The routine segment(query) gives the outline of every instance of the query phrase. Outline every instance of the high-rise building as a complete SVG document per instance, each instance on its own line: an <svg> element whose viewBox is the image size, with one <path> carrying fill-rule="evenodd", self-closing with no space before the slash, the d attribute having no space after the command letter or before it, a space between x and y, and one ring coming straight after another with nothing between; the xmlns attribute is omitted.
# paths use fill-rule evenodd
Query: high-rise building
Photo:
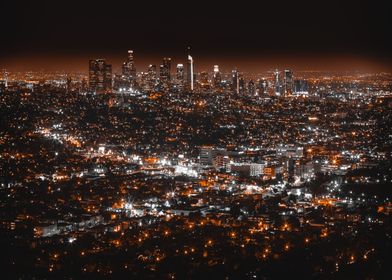
<svg viewBox="0 0 392 280"><path fill-rule="evenodd" d="M177 64L176 71L176 84L178 89L183 89L184 83L184 77L185 79L184 72L184 68L183 64Z"/></svg>
<svg viewBox="0 0 392 280"><path fill-rule="evenodd" d="M239 94L239 77L237 69L233 69L235 70L232 70L232 89L235 93Z"/></svg>
<svg viewBox="0 0 392 280"><path fill-rule="evenodd" d="M112 67L111 65L106 63L105 59L95 59L89 61L89 87L91 91L100 92L107 91L112 89Z"/></svg>
<svg viewBox="0 0 392 280"><path fill-rule="evenodd" d="M265 79L260 79L259 81L258 79L258 84L257 88L258 90L259 96L267 95L267 83Z"/></svg>
<svg viewBox="0 0 392 280"><path fill-rule="evenodd" d="M176 79L181 82L185 81L184 80L184 68L183 64L177 64L176 71Z"/></svg>
<svg viewBox="0 0 392 280"><path fill-rule="evenodd" d="M277 69L274 73L275 89L275 94L276 96L280 96L281 94L281 84L280 73Z"/></svg>
<svg viewBox="0 0 392 280"><path fill-rule="evenodd" d="M285 95L289 95L292 94L293 88L293 74L291 70L285 70L284 73L284 93Z"/></svg>
<svg viewBox="0 0 392 280"><path fill-rule="evenodd" d="M238 73L238 92L242 94L244 94L245 90L246 92L245 84L245 80L242 75L243 74Z"/></svg>
<svg viewBox="0 0 392 280"><path fill-rule="evenodd" d="M253 80L250 80L248 83L248 93L250 96L254 96L256 93L256 88L255 84Z"/></svg>
<svg viewBox="0 0 392 280"><path fill-rule="evenodd" d="M294 83L294 93L298 95L307 95L309 93L309 89L308 82L305 80L295 80Z"/></svg>
<svg viewBox="0 0 392 280"><path fill-rule="evenodd" d="M151 64L148 66L147 73L147 79L148 85L150 90L154 90L157 83L157 70L156 65Z"/></svg>
<svg viewBox="0 0 392 280"><path fill-rule="evenodd" d="M221 74L219 70L219 66L218 65L214 65L213 80L213 85L215 88L219 88L221 85L222 77L221 79Z"/></svg>
<svg viewBox="0 0 392 280"><path fill-rule="evenodd" d="M200 77L199 81L202 86L204 86L208 85L208 72L204 71L200 73Z"/></svg>
<svg viewBox="0 0 392 280"><path fill-rule="evenodd" d="M165 57L164 59L163 57L163 62L160 66L160 80L161 80L163 84L167 85L170 83L171 79L171 58L169 58Z"/></svg>
<svg viewBox="0 0 392 280"><path fill-rule="evenodd" d="M193 91L194 89L194 63L193 58L190 54L190 47L188 47L187 65L187 69L186 78L187 86L190 91Z"/></svg>
<svg viewBox="0 0 392 280"><path fill-rule="evenodd" d="M133 86L135 85L136 81L136 68L134 62L133 50L128 50L128 56L127 61L123 63L122 68L122 75L123 75L125 80L129 81L130 85Z"/></svg>

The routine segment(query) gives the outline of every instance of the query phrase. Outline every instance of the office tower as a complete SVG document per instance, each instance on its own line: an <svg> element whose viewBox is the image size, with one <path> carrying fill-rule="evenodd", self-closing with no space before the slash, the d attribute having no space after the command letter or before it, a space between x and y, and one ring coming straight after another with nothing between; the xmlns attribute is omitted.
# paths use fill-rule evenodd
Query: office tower
<svg viewBox="0 0 392 280"><path fill-rule="evenodd" d="M154 90L157 83L157 70L156 65L151 64L148 66L147 73L147 82L150 90Z"/></svg>
<svg viewBox="0 0 392 280"><path fill-rule="evenodd" d="M258 79L258 84L257 88L260 96L268 94L267 93L267 84L266 80L262 79L260 79L259 81Z"/></svg>
<svg viewBox="0 0 392 280"><path fill-rule="evenodd" d="M176 71L176 77L178 81L182 81L183 83L184 77L184 68L183 64L177 64Z"/></svg>
<svg viewBox="0 0 392 280"><path fill-rule="evenodd" d="M122 74L114 74L113 83L113 89L118 91L122 91L127 90L129 89L130 85L129 81L126 80Z"/></svg>
<svg viewBox="0 0 392 280"><path fill-rule="evenodd" d="M295 170L296 160L292 158L289 158L287 161L287 166L288 180L289 182L293 182L294 180Z"/></svg>
<svg viewBox="0 0 392 280"><path fill-rule="evenodd" d="M276 96L280 96L281 94L281 88L280 73L277 69L274 73L275 89L275 94Z"/></svg>
<svg viewBox="0 0 392 280"><path fill-rule="evenodd" d="M285 70L284 73L284 93L285 95L289 95L292 94L293 86L293 74L291 70Z"/></svg>
<svg viewBox="0 0 392 280"><path fill-rule="evenodd" d="M218 65L214 65L213 80L213 85L215 88L219 88L221 84L221 79L222 81L220 70L219 72L219 67Z"/></svg>
<svg viewBox="0 0 392 280"><path fill-rule="evenodd" d="M309 93L309 89L308 82L305 80L295 80L294 83L294 92L295 94L306 95Z"/></svg>
<svg viewBox="0 0 392 280"><path fill-rule="evenodd" d="M194 89L194 65L193 58L190 54L190 47L188 47L187 65L187 82L187 86L190 91L193 91Z"/></svg>
<svg viewBox="0 0 392 280"><path fill-rule="evenodd" d="M178 87L182 89L184 84L184 68L183 64L177 64L176 71L176 83Z"/></svg>
<svg viewBox="0 0 392 280"><path fill-rule="evenodd" d="M130 86L134 86L136 83L136 68L134 63L133 50L128 50L128 56L127 61L123 63L122 68L122 74L124 77L124 79L130 83Z"/></svg>
<svg viewBox="0 0 392 280"><path fill-rule="evenodd" d="M241 73L238 73L238 83L239 93L243 94L244 93L246 89L245 88L245 82L244 78L243 78Z"/></svg>
<svg viewBox="0 0 392 280"><path fill-rule="evenodd" d="M169 84L171 80L171 58L169 58L165 57L164 59L163 57L163 62L160 66L160 80L161 80L163 84L168 85L170 85Z"/></svg>
<svg viewBox="0 0 392 280"><path fill-rule="evenodd" d="M199 81L202 86L208 85L208 72L204 71L200 73L200 79Z"/></svg>
<svg viewBox="0 0 392 280"><path fill-rule="evenodd" d="M250 96L254 96L256 93L256 88L255 84L253 80L250 80L248 83L248 93Z"/></svg>
<svg viewBox="0 0 392 280"><path fill-rule="evenodd" d="M235 68L233 71L232 69L232 89L235 93L239 94L239 77L238 72Z"/></svg>
<svg viewBox="0 0 392 280"><path fill-rule="evenodd" d="M104 89L107 90L111 90L112 88L112 65L108 64L105 65L104 76Z"/></svg>
<svg viewBox="0 0 392 280"><path fill-rule="evenodd" d="M89 87L91 91L100 92L111 90L112 86L112 67L111 65L106 63L105 59L97 59L93 60L89 60Z"/></svg>

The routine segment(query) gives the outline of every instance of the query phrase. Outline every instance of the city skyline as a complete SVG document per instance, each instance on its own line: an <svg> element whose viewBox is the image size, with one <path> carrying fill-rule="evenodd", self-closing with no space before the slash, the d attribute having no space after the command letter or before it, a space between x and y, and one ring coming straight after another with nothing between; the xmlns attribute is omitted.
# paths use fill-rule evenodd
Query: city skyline
<svg viewBox="0 0 392 280"><path fill-rule="evenodd" d="M191 279L243 280L260 279L384 279L392 273L392 46L390 32L392 21L387 3L364 1L133 1L7 1L1 4L0 86L0 279Z"/></svg>
<svg viewBox="0 0 392 280"><path fill-rule="evenodd" d="M168 56L175 59L183 57L187 46L192 46L194 54L205 69L207 60L217 59L213 64L225 64L243 68L247 71L256 71L258 62L261 68L276 67L289 61L291 69L297 64L300 68L322 68L329 59L336 61L348 59L375 64L384 68L390 68L392 47L389 29L392 21L387 14L389 10L382 2L374 6L369 2L347 1L340 3L333 1L319 7L310 1L284 2L279 3L266 2L254 3L246 1L237 6L222 2L208 4L202 1L195 5L186 6L175 2L156 3L151 7L141 1L130 3L115 2L104 7L85 1L83 3L69 2L59 10L47 1L33 2L9 2L3 3L5 13L1 19L0 26L7 26L3 30L4 43L0 47L0 67L5 68L25 70L37 70L37 68L50 68L63 69L67 61L74 65L69 70L87 70L82 61L97 58L104 58L115 61L121 61L121 53L129 49L134 49L139 55L138 67L152 63L161 56ZM14 10L20 12L16 20L9 17ZM252 68L243 63L247 61L254 60Z"/></svg>

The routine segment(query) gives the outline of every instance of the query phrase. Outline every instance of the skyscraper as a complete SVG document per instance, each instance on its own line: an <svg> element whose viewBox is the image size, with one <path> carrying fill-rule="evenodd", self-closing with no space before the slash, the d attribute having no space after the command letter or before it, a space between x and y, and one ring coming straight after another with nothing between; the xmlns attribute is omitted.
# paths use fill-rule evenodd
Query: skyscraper
<svg viewBox="0 0 392 280"><path fill-rule="evenodd" d="M171 58L169 58L165 57L164 59L163 57L163 62L160 66L160 78L162 82L167 84L170 83L171 79Z"/></svg>
<svg viewBox="0 0 392 280"><path fill-rule="evenodd" d="M245 90L246 90L245 85L245 80L243 76L241 75L243 74L238 73L238 92L242 94L244 94Z"/></svg>
<svg viewBox="0 0 392 280"><path fill-rule="evenodd" d="M281 94L281 86L280 73L277 69L274 73L275 87L275 94L276 96L280 96Z"/></svg>
<svg viewBox="0 0 392 280"><path fill-rule="evenodd" d="M123 63L122 68L122 73L124 77L125 80L129 81L130 85L133 86L135 85L136 81L136 68L134 63L133 50L128 50L128 56L127 61Z"/></svg>
<svg viewBox="0 0 392 280"><path fill-rule="evenodd" d="M235 70L232 70L232 89L235 93L239 94L239 77L237 69L233 69Z"/></svg>
<svg viewBox="0 0 392 280"><path fill-rule="evenodd" d="M294 83L294 93L298 95L307 95L309 92L309 86L307 81L305 80L295 80Z"/></svg>
<svg viewBox="0 0 392 280"><path fill-rule="evenodd" d="M200 81L199 79L200 84L204 86L207 85L208 85L208 72L204 71L200 73Z"/></svg>
<svg viewBox="0 0 392 280"><path fill-rule="evenodd" d="M93 60L89 60L89 87L91 91L98 92L102 92L106 91L111 90L112 86L112 67L111 65L106 63L105 59L97 59Z"/></svg>
<svg viewBox="0 0 392 280"><path fill-rule="evenodd" d="M187 65L187 86L190 91L193 91L194 89L194 71L193 58L190 54L190 47L188 47Z"/></svg>
<svg viewBox="0 0 392 280"><path fill-rule="evenodd" d="M184 82L184 68L183 64L177 64L176 71L176 83L179 88L183 88Z"/></svg>
<svg viewBox="0 0 392 280"><path fill-rule="evenodd" d="M259 81L258 79L258 84L257 88L258 90L259 96L267 95L268 94L267 89L267 81L264 79L260 79Z"/></svg>
<svg viewBox="0 0 392 280"><path fill-rule="evenodd" d="M284 73L284 93L285 95L289 95L292 94L293 88L293 74L291 70L285 70Z"/></svg>
<svg viewBox="0 0 392 280"><path fill-rule="evenodd" d="M151 64L148 66L147 73L147 79L148 85L150 90L154 90L157 83L157 70L156 65Z"/></svg>
<svg viewBox="0 0 392 280"><path fill-rule="evenodd" d="M253 80L250 80L248 83L248 93L250 96L254 96L256 92L256 88L255 84Z"/></svg>
<svg viewBox="0 0 392 280"><path fill-rule="evenodd" d="M219 66L218 65L214 65L213 80L213 85L215 88L219 88L221 84L221 74L219 70Z"/></svg>

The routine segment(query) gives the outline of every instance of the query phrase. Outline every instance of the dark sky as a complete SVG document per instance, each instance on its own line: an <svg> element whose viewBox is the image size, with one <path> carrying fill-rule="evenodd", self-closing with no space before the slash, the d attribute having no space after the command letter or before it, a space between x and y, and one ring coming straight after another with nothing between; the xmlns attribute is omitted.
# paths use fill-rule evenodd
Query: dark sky
<svg viewBox="0 0 392 280"><path fill-rule="evenodd" d="M87 64L85 60L96 57L105 57L112 60L113 64L120 63L128 49L134 49L138 64L159 63L160 57L169 56L181 59L187 45L191 45L196 59L201 63L239 64L248 65L246 61L255 64L262 61L273 64L273 60L281 61L287 58L290 63L307 64L315 64L318 58L357 57L371 61L380 62L388 66L392 58L392 48L390 26L392 26L391 11L386 1L354 1L348 0L334 1L248 1L244 0L230 1L173 1L168 0L154 1L150 0L138 1L90 1L86 0L72 1L4 1L0 4L1 18L0 66L7 67L19 66L27 68L31 66L79 67L84 68Z"/></svg>

